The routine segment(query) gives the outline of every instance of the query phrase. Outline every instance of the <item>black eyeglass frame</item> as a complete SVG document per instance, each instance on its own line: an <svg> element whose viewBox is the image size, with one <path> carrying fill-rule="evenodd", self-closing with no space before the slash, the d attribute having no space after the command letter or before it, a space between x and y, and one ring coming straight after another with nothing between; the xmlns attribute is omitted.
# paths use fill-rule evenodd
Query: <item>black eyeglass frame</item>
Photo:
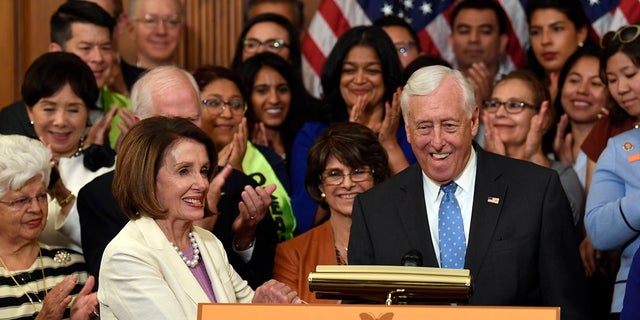
<svg viewBox="0 0 640 320"><path fill-rule="evenodd" d="M482 104L482 109L490 113L494 113L498 111L500 107L504 106L506 112L512 114L517 114L522 112L526 108L530 108L535 110L539 110L539 108L535 106L524 101L508 100L504 102L496 99L484 100Z"/></svg>

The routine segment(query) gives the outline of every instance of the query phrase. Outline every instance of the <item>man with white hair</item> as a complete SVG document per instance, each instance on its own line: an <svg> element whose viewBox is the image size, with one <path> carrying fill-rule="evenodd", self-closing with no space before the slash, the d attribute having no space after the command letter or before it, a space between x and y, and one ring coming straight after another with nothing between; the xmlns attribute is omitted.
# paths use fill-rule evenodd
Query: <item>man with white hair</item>
<svg viewBox="0 0 640 320"><path fill-rule="evenodd" d="M252 179L238 171L232 171L227 165L212 182L207 199L207 203L218 203L218 208L207 208L211 216L203 220L201 226L213 231L225 247L230 262L234 268L254 289L270 278L277 239L275 222L268 215L257 223L249 217L264 217L271 200L270 194L274 187L257 187ZM155 116L167 116L187 118L200 127L202 110L198 87L192 75L176 66L161 66L148 71L134 85L131 96L132 112L124 111L121 115L130 128L139 120ZM80 218L82 245L89 272L98 278L102 254L106 246L128 221L127 217L123 214L111 192L111 188L114 175L112 171L95 179L80 190L76 202L78 213ZM240 248L236 243L252 243L248 249ZM239 206L247 210L240 209L238 205L240 201L252 204L247 206ZM122 137L127 133L128 129L122 126ZM220 186L224 183L222 189L223 197L220 193Z"/></svg>
<svg viewBox="0 0 640 320"><path fill-rule="evenodd" d="M349 264L399 265L406 253L417 249L423 256L424 266L469 269L473 280L472 294L469 301L471 305L544 306L560 306L562 319L589 319L586 297L586 284L578 249L578 240L568 201L556 172L528 162L512 159L486 152L472 141L478 129L478 111L472 86L461 72L441 66L430 66L416 71L409 79L401 95L401 105L408 139L418 162L383 183L360 195L355 199L349 247Z"/></svg>

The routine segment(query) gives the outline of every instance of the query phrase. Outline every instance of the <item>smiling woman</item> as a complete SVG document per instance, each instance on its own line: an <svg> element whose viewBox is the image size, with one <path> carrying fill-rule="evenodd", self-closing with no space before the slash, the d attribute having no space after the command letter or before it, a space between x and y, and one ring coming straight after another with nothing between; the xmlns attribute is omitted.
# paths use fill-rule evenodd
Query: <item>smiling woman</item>
<svg viewBox="0 0 640 320"><path fill-rule="evenodd" d="M374 133L365 126L355 123L339 123L330 127L321 134L309 151L309 165L306 173L305 188L319 205L330 211L330 220L291 240L279 244L276 250L273 273L274 279L279 280L296 290L304 301L312 303L321 303L336 304L337 300L320 300L309 290L308 275L318 265L338 265L347 264L348 258L347 245L349 241L351 222L351 214L355 197L388 178L390 174L387 155Z"/></svg>
<svg viewBox="0 0 640 320"><path fill-rule="evenodd" d="M98 294L102 312L107 318L134 319L150 318L175 319L196 319L198 303L218 302L223 303L282 303L299 302L297 294L278 281L268 281L254 292L229 264L222 244L211 232L195 226L194 222L204 218L206 199L220 199L220 190L229 171L224 171L213 180L217 158L216 148L208 135L188 120L180 118L153 117L141 121L133 127L123 140L113 181L113 193L124 213L131 219L118 235L106 246L101 264ZM216 196L207 197L211 187ZM218 203L209 203L209 207L216 208Z"/></svg>
<svg viewBox="0 0 640 320"><path fill-rule="evenodd" d="M494 87L490 100L483 103L483 120L485 124L485 149L492 152L514 158L532 162L556 170L560 176L560 180L570 202L575 226L582 221L586 197L577 175L570 165L550 159L544 154L541 142L543 134L549 129L553 121L553 109L549 107L549 94L543 84L531 73L525 70L516 70L504 76Z"/></svg>
<svg viewBox="0 0 640 320"><path fill-rule="evenodd" d="M324 95L321 122L310 122L305 124L297 134L293 144L290 168L292 184L292 202L300 233L304 232L327 217L327 211L320 210L304 188L304 177L307 167L307 154L314 141L330 124L347 121L360 123L377 133L378 140L387 152L390 169L395 175L416 160L406 138L404 128L401 124L401 115L398 99L398 88L401 79L401 66L396 49L388 35L380 27L360 26L349 30L340 37L327 58L322 71L322 84Z"/></svg>
<svg viewBox="0 0 640 320"><path fill-rule="evenodd" d="M0 135L0 281L3 285L0 289L0 318L5 319L27 318L66 319L88 319L93 316L98 304L95 294L89 294L95 280L87 275L83 256L72 250L39 243L38 238L44 229L48 215L47 198L47 186L51 169L49 161L51 152L37 140L17 135ZM74 303L69 304L74 297Z"/></svg>
<svg viewBox="0 0 640 320"><path fill-rule="evenodd" d="M76 211L71 210L75 202L75 196L82 186L97 176L111 169L112 165L95 170L88 169L85 165L85 138L89 121L89 113L97 101L99 93L96 81L89 66L75 54L64 52L49 52L36 59L26 72L22 88L22 94L30 121L36 134L44 145L50 148L54 165L54 177L59 179L54 179L49 187L51 195L49 221L41 236L43 242L72 248L80 251L80 229ZM106 154L94 153L92 159L106 158Z"/></svg>

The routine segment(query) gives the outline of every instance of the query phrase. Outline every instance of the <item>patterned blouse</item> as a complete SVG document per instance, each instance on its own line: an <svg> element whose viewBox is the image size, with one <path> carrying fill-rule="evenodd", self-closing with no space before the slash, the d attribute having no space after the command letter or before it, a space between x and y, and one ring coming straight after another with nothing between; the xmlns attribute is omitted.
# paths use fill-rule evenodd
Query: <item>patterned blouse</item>
<svg viewBox="0 0 640 320"><path fill-rule="evenodd" d="M78 281L71 293L74 297L79 293L87 280L88 276L84 259L82 255L73 250L57 247L51 247L40 242L41 256L37 257L31 266L24 270L8 271L0 264L0 319L34 319L42 308L46 293L58 284L67 276L73 274L77 275ZM63 319L69 319L71 309L69 305L64 314Z"/></svg>

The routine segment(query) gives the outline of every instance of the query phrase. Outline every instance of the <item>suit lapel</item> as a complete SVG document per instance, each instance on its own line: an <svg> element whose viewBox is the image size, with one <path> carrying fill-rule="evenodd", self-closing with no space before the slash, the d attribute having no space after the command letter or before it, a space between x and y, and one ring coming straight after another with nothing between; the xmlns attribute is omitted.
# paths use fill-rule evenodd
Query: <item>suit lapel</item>
<svg viewBox="0 0 640 320"><path fill-rule="evenodd" d="M164 258L160 259L167 264L162 268L170 271L171 277L175 278L185 292L195 304L202 302L209 301L208 297L196 279L188 269L184 271L184 268L188 268L172 247L164 234L152 218L142 217L135 221L139 228L145 240L151 248L157 250L158 254ZM173 288L174 291L179 288ZM198 237L196 240L200 240Z"/></svg>
<svg viewBox="0 0 640 320"><path fill-rule="evenodd" d="M437 267L438 264L433 246L432 241L425 203L422 176L422 172L418 164L411 166L410 172L406 172L408 178L405 183L400 189L406 193L405 200L400 202L398 207L400 208L399 215L405 230L405 234L410 236L409 241L411 248L415 248L421 252L423 256L423 266ZM419 235L416 237L411 237L411 235ZM421 214L414 214L417 212Z"/></svg>
<svg viewBox="0 0 640 320"><path fill-rule="evenodd" d="M472 275L477 276L489 246L493 238L494 231L497 224L505 197L507 186L497 180L501 175L501 171L488 158L486 152L480 148L476 148L477 162L477 168L470 230L465 261L465 268L472 270Z"/></svg>

